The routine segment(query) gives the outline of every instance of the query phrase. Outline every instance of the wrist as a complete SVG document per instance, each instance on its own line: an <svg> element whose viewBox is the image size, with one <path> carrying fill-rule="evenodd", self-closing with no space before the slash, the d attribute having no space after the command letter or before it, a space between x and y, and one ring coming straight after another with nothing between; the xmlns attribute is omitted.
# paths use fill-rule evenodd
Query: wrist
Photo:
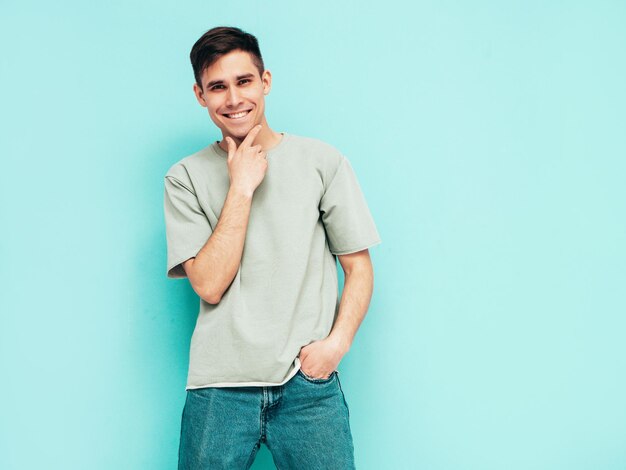
<svg viewBox="0 0 626 470"><path fill-rule="evenodd" d="M248 199L252 199L254 191L240 187L231 185L229 189L229 192L234 196L240 198Z"/></svg>
<svg viewBox="0 0 626 470"><path fill-rule="evenodd" d="M350 339L345 335L340 332L332 332L329 336L329 338L336 348L341 354L342 356L346 354L350 349L351 343Z"/></svg>

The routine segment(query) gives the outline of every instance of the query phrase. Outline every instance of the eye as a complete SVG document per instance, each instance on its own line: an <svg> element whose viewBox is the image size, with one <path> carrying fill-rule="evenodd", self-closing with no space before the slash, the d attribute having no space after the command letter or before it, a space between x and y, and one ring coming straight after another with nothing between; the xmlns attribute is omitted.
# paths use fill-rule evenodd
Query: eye
<svg viewBox="0 0 626 470"><path fill-rule="evenodd" d="M246 82L250 82L252 80L248 79L242 79L241 81L240 79L240 83Z"/></svg>
<svg viewBox="0 0 626 470"><path fill-rule="evenodd" d="M215 85L209 89L214 90L219 88L217 87L223 87L223 85Z"/></svg>

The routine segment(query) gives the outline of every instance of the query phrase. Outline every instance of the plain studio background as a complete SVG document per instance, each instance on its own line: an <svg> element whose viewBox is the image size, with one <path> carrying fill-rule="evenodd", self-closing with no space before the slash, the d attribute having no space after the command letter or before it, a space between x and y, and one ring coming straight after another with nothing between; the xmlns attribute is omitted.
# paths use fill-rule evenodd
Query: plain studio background
<svg viewBox="0 0 626 470"><path fill-rule="evenodd" d="M4 1L0 7L1 198L0 467L4 469L175 469L190 338L199 303L188 282L166 279L162 178L170 165L221 136L192 93L193 74L187 54L198 36L215 25L236 25L257 35L274 84L267 101L268 121L275 130L321 138L342 150L354 166L384 243L371 250L376 275L373 302L350 351L340 364L341 379L349 401L358 469L491 470L626 469L626 247L626 53L626 5L622 2L286 2L112 2L106 3ZM253 469L274 468L264 446Z"/></svg>

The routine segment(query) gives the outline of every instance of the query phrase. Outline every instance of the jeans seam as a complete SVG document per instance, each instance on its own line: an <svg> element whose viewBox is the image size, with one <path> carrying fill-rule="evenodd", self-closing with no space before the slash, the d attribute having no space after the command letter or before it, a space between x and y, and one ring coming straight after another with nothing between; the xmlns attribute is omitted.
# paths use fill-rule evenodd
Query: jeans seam
<svg viewBox="0 0 626 470"><path fill-rule="evenodd" d="M246 464L246 470L250 468L254 462L257 452L260 448L261 444L258 440L253 447L253 448L249 456L248 460Z"/></svg>
<svg viewBox="0 0 626 470"><path fill-rule="evenodd" d="M344 404L345 404L348 416L349 419L350 415L350 414L348 405L346 400L345 395L342 388L339 378L337 376L337 382L339 386L342 396Z"/></svg>
<svg viewBox="0 0 626 470"><path fill-rule="evenodd" d="M189 398L189 392L187 391L185 399L185 401L181 415L181 422L179 438L178 460L178 463L177 468L181 469L181 457L182 445L183 439L182 441L184 419L187 406L187 402Z"/></svg>

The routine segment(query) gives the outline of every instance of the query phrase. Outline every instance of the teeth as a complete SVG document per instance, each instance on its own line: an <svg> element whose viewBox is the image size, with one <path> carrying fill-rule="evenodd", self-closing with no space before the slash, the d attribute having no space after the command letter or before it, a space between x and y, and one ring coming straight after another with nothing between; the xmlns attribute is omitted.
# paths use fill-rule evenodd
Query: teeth
<svg viewBox="0 0 626 470"><path fill-rule="evenodd" d="M235 119L240 118L246 115L250 111L245 111L235 114L228 114L226 115L227 117Z"/></svg>

